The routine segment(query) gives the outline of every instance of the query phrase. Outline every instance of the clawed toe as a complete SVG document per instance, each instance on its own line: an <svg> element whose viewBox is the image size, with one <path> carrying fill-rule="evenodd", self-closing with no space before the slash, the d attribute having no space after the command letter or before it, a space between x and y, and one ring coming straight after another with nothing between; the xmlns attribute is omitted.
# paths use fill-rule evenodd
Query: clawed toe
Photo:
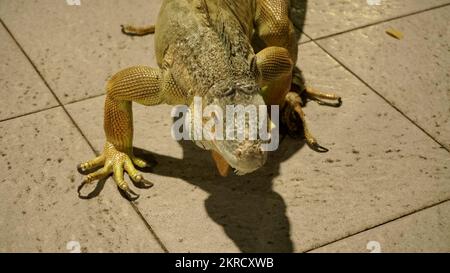
<svg viewBox="0 0 450 273"><path fill-rule="evenodd" d="M81 174L86 175L86 171L85 168L84 168L82 163L81 163L77 165L77 171Z"/></svg>
<svg viewBox="0 0 450 273"><path fill-rule="evenodd" d="M286 107L284 116L284 122L288 128L290 133L297 133L298 129L297 123L299 118L301 120L303 127L303 133L307 143L315 152L325 153L329 151L328 149L318 144L318 143L309 130L305 118L305 114L302 109L300 96L294 92L289 92L286 98L287 107ZM342 100L337 96L336 98L340 104ZM332 98L326 98L329 99L334 99Z"/></svg>
<svg viewBox="0 0 450 273"><path fill-rule="evenodd" d="M313 100L318 104L324 106L333 107L337 108L341 106L342 106L342 98L338 97L334 100L336 100L336 102L332 102L326 101L316 98L310 98Z"/></svg>
<svg viewBox="0 0 450 273"><path fill-rule="evenodd" d="M147 189L153 187L153 183L147 180L136 170L135 165L141 167L148 167L147 162L143 160L119 151L114 146L109 143L105 144L105 150L102 155L94 159L78 165L77 170L85 176L81 184L78 189L78 194L82 199L81 190L86 184L94 183L93 182L104 179L105 181L112 174L115 182L121 191L122 195L129 200L135 200L139 198L140 195L131 190L124 178L124 173L126 172L130 178L137 187Z"/></svg>
<svg viewBox="0 0 450 273"><path fill-rule="evenodd" d="M143 179L139 182L137 183L141 183L140 184L145 186L143 187L147 189L153 187L154 185L153 183L149 181L144 178L141 178Z"/></svg>
<svg viewBox="0 0 450 273"><path fill-rule="evenodd" d="M134 183L136 187L144 189L148 189L154 186L155 185L151 182L145 179L142 175L139 174L134 176L130 176L130 177Z"/></svg>
<svg viewBox="0 0 450 273"><path fill-rule="evenodd" d="M134 201L138 199L140 196L140 195L136 193L128 187L127 187L124 189L118 186L119 190L124 197L130 201Z"/></svg>
<svg viewBox="0 0 450 273"><path fill-rule="evenodd" d="M310 99L315 101L320 105L332 107L340 107L342 104L342 99L341 97L331 93L325 93L315 89L311 87L306 87L305 92L307 97Z"/></svg>

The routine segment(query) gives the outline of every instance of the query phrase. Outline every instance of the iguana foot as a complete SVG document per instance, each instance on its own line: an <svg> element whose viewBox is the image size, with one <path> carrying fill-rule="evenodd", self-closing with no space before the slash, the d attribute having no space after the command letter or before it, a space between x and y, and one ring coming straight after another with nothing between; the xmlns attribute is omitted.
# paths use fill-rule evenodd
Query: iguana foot
<svg viewBox="0 0 450 273"><path fill-rule="evenodd" d="M342 101L341 97L331 93L325 93L318 90L312 87L305 85L304 79L301 71L298 67L294 67L292 81L292 90L304 97L304 98L316 101L320 105L335 107L339 107L342 105ZM301 103L303 105L307 102L305 101Z"/></svg>
<svg viewBox="0 0 450 273"><path fill-rule="evenodd" d="M127 35L134 36L144 36L146 35L155 33L155 26L153 25L148 26L144 27L137 27L130 25L121 25L122 32Z"/></svg>
<svg viewBox="0 0 450 273"><path fill-rule="evenodd" d="M141 168L149 166L145 161L132 155L130 157L128 154L118 151L113 144L107 142L102 154L94 159L81 164L77 166L78 171L86 176L81 184L86 184L93 183L94 181L106 178L112 174L117 186L127 194L130 199L136 199L140 196L132 191L127 183L124 179L124 171L128 173L128 175L134 183L146 188L151 188L154 184L147 180L136 170L135 165Z"/></svg>
<svg viewBox="0 0 450 273"><path fill-rule="evenodd" d="M290 92L285 96L286 103L283 110L282 122L287 126L288 132L291 136L300 136L302 131L308 145L315 151L324 153L329 151L328 149L318 144L317 140L313 136L310 132L306 123L305 115L302 109L302 100L300 96L297 92Z"/></svg>

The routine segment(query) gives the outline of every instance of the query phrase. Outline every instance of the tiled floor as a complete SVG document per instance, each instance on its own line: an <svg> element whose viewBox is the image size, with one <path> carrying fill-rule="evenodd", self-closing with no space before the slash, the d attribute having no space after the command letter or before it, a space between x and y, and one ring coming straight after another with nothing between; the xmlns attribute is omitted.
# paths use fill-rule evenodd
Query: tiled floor
<svg viewBox="0 0 450 273"><path fill-rule="evenodd" d="M344 97L342 108L325 108L310 102L305 110L312 130L324 146L331 148L328 154L317 154L297 140L286 138L278 150L270 156L269 163L256 173L245 176L218 177L208 153L198 149L191 143L174 141L170 136L170 106L135 107L135 146L149 151L158 164L147 177L156 184L152 189L140 190L141 198L132 203L121 197L111 178L99 184L91 199L79 199L77 189L83 177L76 172L75 165L100 151L104 142L102 123L105 81L115 71L135 64L156 65L153 49L153 37L131 38L121 34L119 25L125 23L146 24L155 22L161 0L112 0L81 1L81 6L68 6L64 0L38 1L0 0L0 35L2 51L0 55L0 186L0 251L65 252L80 250L84 252L119 252L123 251L156 252L304 252L359 252L450 251L450 93L449 30L450 0L381 0L379 5L369 5L367 0L313 1L297 6L296 14L305 8L304 34L299 45L299 62L308 83L320 89L335 91ZM384 33L390 27L404 33L404 39L398 40Z"/></svg>

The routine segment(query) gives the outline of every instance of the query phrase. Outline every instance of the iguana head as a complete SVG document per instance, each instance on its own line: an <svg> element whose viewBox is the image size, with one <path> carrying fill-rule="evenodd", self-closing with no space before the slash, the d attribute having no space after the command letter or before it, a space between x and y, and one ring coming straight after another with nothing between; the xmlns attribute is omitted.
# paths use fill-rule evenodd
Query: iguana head
<svg viewBox="0 0 450 273"><path fill-rule="evenodd" d="M258 73L255 53L250 43L250 39L237 19L224 13L219 13L212 17L202 14L200 23L195 25L195 31L184 26L182 28L186 32L179 32L180 39L174 44L167 47L164 55L171 73L176 79L177 84L187 90L189 100L195 102L195 97L200 97L202 102L200 107L204 113L214 105L222 115L205 115L212 117L201 120L201 129L207 127L213 119L212 123L220 124L219 129L223 128L222 132L213 132L211 138L200 140L194 136L193 140L200 147L212 151L235 170L236 174L245 174L255 171L265 163L268 154L263 149L263 142L257 137L250 137L249 125L258 131L258 120L254 120L248 115L236 115L231 118L226 116L230 107L240 107L258 113L258 106L265 105L257 79ZM237 139L228 138L227 135L235 135ZM194 106L191 104L191 113L195 113ZM240 138L236 133L240 133L245 136ZM191 126L194 132L197 126ZM235 124L230 129L229 123ZM217 137L217 133L223 137ZM204 130L200 134L204 135Z"/></svg>
<svg viewBox="0 0 450 273"><path fill-rule="evenodd" d="M203 135L209 134L208 140L194 141L198 146L202 148L215 151L219 155L234 169L236 174L241 175L253 172L263 166L267 158L267 153L263 148L263 142L259 137L259 125L260 119L267 118L260 115L260 106L265 106L265 103L261 95L259 86L253 82L233 82L221 86L219 85L213 86L211 91L207 95L202 98L203 102L203 117L211 117L209 118L203 118ZM267 109L264 108L267 114ZM214 124L214 126L208 126Z"/></svg>

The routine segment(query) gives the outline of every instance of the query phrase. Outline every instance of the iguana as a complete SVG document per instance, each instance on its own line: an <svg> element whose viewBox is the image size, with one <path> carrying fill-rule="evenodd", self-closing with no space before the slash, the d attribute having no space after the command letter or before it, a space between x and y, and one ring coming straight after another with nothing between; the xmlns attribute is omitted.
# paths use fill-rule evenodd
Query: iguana
<svg viewBox="0 0 450 273"><path fill-rule="evenodd" d="M82 183L88 183L105 178L111 174L120 189L132 196L136 195L124 180L124 171L136 183L152 184L137 171L135 166L143 168L149 164L134 155L132 142L133 132L132 101L147 106L162 104L177 105L191 105L195 96L201 97L207 102L223 107L236 104L247 105L279 105L282 110L281 121L290 131L303 128L305 138L310 147L320 151L327 151L317 143L307 128L302 107L301 93L315 99L337 100L336 106L341 103L341 98L333 94L324 94L308 88L291 91L298 48L297 39L292 22L289 17L290 0L164 0L155 27L143 28L125 27L124 31L129 34L141 35L155 31L155 42L156 56L159 68L140 66L131 67L118 72L107 82L104 112L104 128L107 142L101 155L78 166L79 171L87 175ZM226 176L231 165L239 174L251 173L261 167L266 161L267 153L261 149L261 140L234 141L230 140L204 142L201 147L211 150L220 174Z"/></svg>

